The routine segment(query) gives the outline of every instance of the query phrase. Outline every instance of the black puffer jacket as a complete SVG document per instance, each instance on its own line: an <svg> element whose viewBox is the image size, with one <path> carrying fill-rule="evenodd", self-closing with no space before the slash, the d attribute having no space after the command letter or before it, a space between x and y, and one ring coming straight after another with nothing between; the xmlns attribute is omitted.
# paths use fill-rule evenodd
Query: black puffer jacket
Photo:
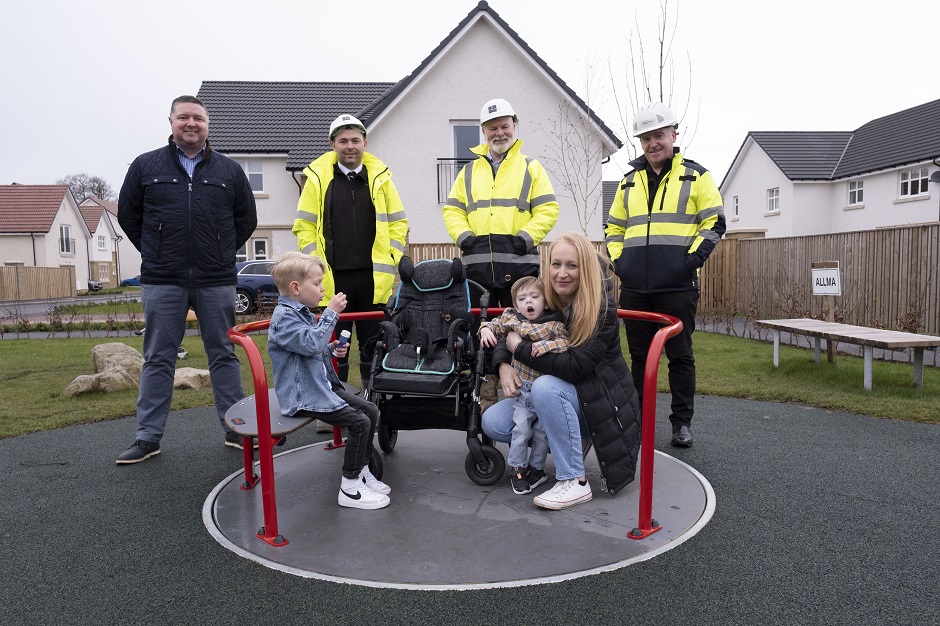
<svg viewBox="0 0 940 626"><path fill-rule="evenodd" d="M608 296L606 309L599 312L597 335L583 345L569 348L566 352L544 354L538 357L531 357L531 342L523 340L515 350L515 358L541 372L553 375L575 385L607 489L613 495L634 480L640 441L640 414L637 394L621 349L617 309L612 299ZM494 351L494 366L510 361L512 357L503 342Z"/></svg>
<svg viewBox="0 0 940 626"><path fill-rule="evenodd" d="M141 283L146 284L168 284L190 287L236 284L236 251L249 239L257 224L255 201L244 171L237 163L206 146L202 161L196 165L192 181L179 161L176 145L171 140L168 146L141 155L131 164L120 192L118 204L118 220L128 237L141 253Z"/></svg>

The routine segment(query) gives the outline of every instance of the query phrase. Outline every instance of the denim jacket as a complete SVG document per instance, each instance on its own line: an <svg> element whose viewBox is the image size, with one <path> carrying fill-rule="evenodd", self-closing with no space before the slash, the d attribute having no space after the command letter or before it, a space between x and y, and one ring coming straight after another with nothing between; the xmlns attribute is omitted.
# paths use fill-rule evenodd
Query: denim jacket
<svg viewBox="0 0 940 626"><path fill-rule="evenodd" d="M276 393L282 414L290 416L302 410L317 412L333 412L348 404L332 391L332 386L342 386L331 363L332 355L329 345L334 327L339 318L337 313L328 309L324 311L319 320L307 307L287 297L279 296L278 303L271 318L268 337L268 349L271 361Z"/></svg>

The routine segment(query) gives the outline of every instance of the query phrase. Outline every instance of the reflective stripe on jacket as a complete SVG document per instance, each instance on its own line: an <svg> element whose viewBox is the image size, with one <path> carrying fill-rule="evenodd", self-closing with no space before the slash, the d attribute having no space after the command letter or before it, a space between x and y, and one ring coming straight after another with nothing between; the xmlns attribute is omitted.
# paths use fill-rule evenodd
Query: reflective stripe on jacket
<svg viewBox="0 0 940 626"><path fill-rule="evenodd" d="M445 226L450 236L463 252L462 259L468 271L468 277L488 287L503 287L511 284L520 276L538 274L538 255L535 247L548 235L557 220L559 208L549 177L540 162L521 153L522 140L517 140L505 155L494 178L492 165L487 158L488 146L484 143L470 150L479 157L462 168L453 185L449 197L442 210Z"/></svg>
<svg viewBox="0 0 940 626"><path fill-rule="evenodd" d="M646 293L694 290L698 288L698 270L705 262L725 231L725 221L721 196L710 172L695 162L684 159L678 151L673 158L671 169L661 181L651 203L645 155L629 163L635 168L623 178L611 206L605 232L607 248L623 290Z"/></svg>
<svg viewBox="0 0 940 626"><path fill-rule="evenodd" d="M398 193L391 179L391 172L385 164L367 151L363 156L363 163L366 168L370 193L376 216L376 234L371 251L374 286L374 304L384 304L390 299L398 262L404 253L408 228L407 216ZM299 250L307 254L315 254L324 259L328 267L323 278L324 296L319 305L326 306L335 293L335 284L326 249L326 239L322 229L324 208L328 202L337 156L335 152L331 151L320 156L303 170L307 178L298 205L292 232L297 237Z"/></svg>

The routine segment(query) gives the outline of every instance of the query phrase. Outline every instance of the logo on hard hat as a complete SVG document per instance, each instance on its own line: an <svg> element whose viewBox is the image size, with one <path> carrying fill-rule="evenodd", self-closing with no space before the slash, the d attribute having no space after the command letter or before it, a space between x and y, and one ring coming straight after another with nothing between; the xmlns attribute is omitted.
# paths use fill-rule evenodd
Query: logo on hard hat
<svg viewBox="0 0 940 626"><path fill-rule="evenodd" d="M493 104L488 107L488 113L491 113L496 112L497 108L497 105Z"/></svg>

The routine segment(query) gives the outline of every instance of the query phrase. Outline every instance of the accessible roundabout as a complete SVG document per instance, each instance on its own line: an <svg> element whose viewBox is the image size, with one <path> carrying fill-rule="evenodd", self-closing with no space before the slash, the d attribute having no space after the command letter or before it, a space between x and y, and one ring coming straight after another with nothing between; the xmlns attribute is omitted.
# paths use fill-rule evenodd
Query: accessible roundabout
<svg viewBox="0 0 940 626"><path fill-rule="evenodd" d="M299 576L373 587L440 590L510 587L562 581L618 569L655 557L687 541L706 525L715 511L715 493L706 479L692 467L664 453L655 452L652 516L663 528L637 541L626 536L637 525L640 477L612 498L605 490L594 453L589 454L585 462L594 499L566 510L552 511L535 507L531 498L555 484L551 478L528 495L515 495L506 477L491 487L480 487L468 478L463 465L467 452L465 435L456 430L400 431L393 453L383 454L384 482L392 486L391 504L383 510L367 511L340 507L336 503L344 448L328 449L325 442L283 452L274 457L278 531L289 543L275 547L255 537L263 523L261 485L243 491L244 469L232 473L215 487L203 505L203 521L212 536L224 547L264 566ZM550 457L546 470L550 478L555 474ZM496 444L505 457L506 445Z"/></svg>

